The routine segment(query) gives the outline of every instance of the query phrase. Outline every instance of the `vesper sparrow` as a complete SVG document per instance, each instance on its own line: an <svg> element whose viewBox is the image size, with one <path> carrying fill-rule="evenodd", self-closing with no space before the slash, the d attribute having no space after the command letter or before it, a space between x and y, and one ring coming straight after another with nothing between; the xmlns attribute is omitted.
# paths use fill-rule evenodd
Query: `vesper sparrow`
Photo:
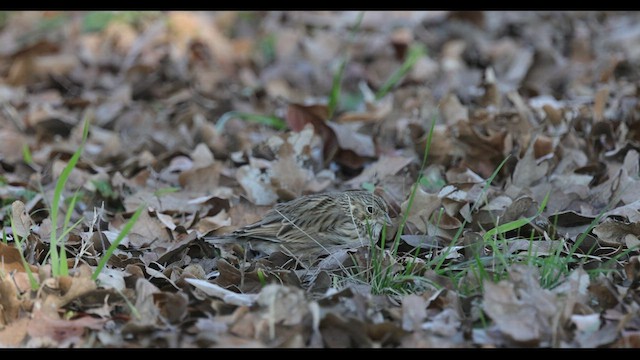
<svg viewBox="0 0 640 360"><path fill-rule="evenodd" d="M240 228L231 233L205 239L212 244L230 244L237 243L266 254L281 251L309 264L319 256L332 253L336 250L357 247L370 244L371 240L377 241L384 225L391 225L386 202L379 196L364 190L351 190L342 192L332 192L303 196L288 202L276 204L260 221Z"/></svg>

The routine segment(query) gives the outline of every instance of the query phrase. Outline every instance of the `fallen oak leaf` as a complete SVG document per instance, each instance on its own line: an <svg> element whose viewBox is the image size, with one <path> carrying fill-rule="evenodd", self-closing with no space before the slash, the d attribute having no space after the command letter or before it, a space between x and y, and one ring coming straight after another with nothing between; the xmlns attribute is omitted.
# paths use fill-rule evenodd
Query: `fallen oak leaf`
<svg viewBox="0 0 640 360"><path fill-rule="evenodd" d="M5 347L19 347L22 342L26 336L28 331L31 320L27 318L21 318L3 327L0 331L0 346Z"/></svg>
<svg viewBox="0 0 640 360"><path fill-rule="evenodd" d="M22 261L19 250L15 247L0 243L0 271L6 273L10 273L13 271L25 272L25 268ZM37 273L38 269L36 266L28 264L32 272Z"/></svg>
<svg viewBox="0 0 640 360"><path fill-rule="evenodd" d="M323 141L323 160L325 165L329 163L335 156L339 148L339 143L335 132L327 124L325 120L328 116L328 112L326 106L322 107L318 105L307 106L296 104L289 104L285 118L290 128L294 131L298 132L302 131L307 124L311 124Z"/></svg>
<svg viewBox="0 0 640 360"><path fill-rule="evenodd" d="M339 147L344 150L350 150L362 157L375 157L376 154L375 147L372 136L361 133L356 130L364 124L360 123L351 123L341 124L329 122L324 123L332 129L336 136Z"/></svg>
<svg viewBox="0 0 640 360"><path fill-rule="evenodd" d="M90 316L86 316L72 320L61 319L52 317L46 314L42 311L37 310L33 312L33 317L29 323L27 333L32 338L41 338L50 339L64 347L69 342L74 343L83 341L80 339L87 329L98 330L102 330L106 319L96 318Z"/></svg>
<svg viewBox="0 0 640 360"><path fill-rule="evenodd" d="M0 325L4 326L13 322L18 318L20 311L21 304L24 302L20 300L20 297L18 291L13 281L12 276L5 272L0 281Z"/></svg>

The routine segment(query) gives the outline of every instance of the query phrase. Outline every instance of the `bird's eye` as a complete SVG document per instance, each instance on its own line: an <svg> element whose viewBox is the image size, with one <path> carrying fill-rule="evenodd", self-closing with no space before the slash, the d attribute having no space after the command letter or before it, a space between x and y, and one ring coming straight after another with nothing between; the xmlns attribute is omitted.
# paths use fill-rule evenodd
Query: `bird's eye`
<svg viewBox="0 0 640 360"><path fill-rule="evenodd" d="M373 212L373 207L371 206L367 206L366 209L369 214L372 214Z"/></svg>

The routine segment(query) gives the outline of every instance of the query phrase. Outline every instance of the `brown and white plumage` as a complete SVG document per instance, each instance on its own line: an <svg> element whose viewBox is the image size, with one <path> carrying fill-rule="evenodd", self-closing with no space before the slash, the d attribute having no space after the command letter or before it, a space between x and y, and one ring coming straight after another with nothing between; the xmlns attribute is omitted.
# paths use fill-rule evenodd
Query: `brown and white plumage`
<svg viewBox="0 0 640 360"><path fill-rule="evenodd" d="M260 221L240 228L229 234L207 239L212 244L221 244L238 243L242 245L248 245L251 249L270 254L275 251L282 251L304 261L311 261L321 255L330 254L339 249L352 248L370 244L371 240L377 241L384 224L390 225L387 204L381 197L365 190L352 190L341 192L333 192L303 196L288 202L275 205Z"/></svg>

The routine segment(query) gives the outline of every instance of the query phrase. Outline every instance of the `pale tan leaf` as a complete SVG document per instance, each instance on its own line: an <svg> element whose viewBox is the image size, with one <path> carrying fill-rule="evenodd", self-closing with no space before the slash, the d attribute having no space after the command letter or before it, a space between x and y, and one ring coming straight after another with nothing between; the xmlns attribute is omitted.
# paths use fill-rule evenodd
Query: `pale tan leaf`
<svg viewBox="0 0 640 360"><path fill-rule="evenodd" d="M228 304L240 306L250 306L254 304L258 298L258 294L239 294L223 288L218 285L203 280L193 279L185 279L185 281L202 291L209 296L211 296L219 298Z"/></svg>

